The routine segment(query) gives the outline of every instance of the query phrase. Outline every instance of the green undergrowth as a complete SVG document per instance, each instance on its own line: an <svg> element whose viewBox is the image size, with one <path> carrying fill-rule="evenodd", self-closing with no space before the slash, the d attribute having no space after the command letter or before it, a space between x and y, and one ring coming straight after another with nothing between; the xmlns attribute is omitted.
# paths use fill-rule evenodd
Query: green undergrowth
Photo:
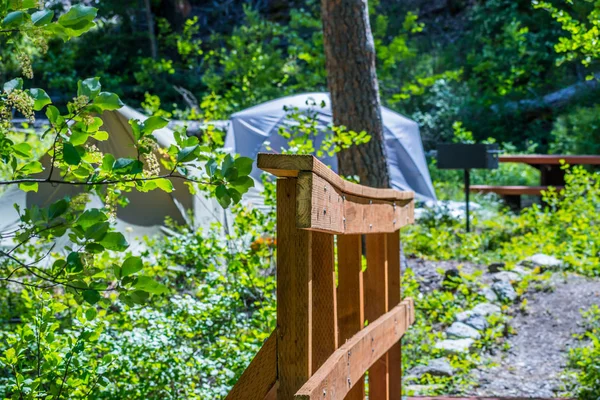
<svg viewBox="0 0 600 400"><path fill-rule="evenodd" d="M570 348L569 355L569 369L565 374L566 387L569 395L576 396L581 400L598 400L600 391L600 309L598 305L594 305L588 310L583 312L585 332L574 336L581 342L580 347Z"/></svg>
<svg viewBox="0 0 600 400"><path fill-rule="evenodd" d="M409 226L403 234L403 241L406 253L417 257L434 260L460 260L483 264L499 261L507 263L508 269L533 254L540 253L555 256L564 262L567 269L589 276L600 276L600 260L598 256L600 248L600 215L597 211L600 205L600 181L598 172L590 172L580 167L567 168L565 189L561 192L551 189L543 195L544 206L535 204L516 214L502 207L486 207L474 212L472 218L472 233L465 233L464 219L453 216L448 209L441 208L426 212L424 216L413 225Z"/></svg>

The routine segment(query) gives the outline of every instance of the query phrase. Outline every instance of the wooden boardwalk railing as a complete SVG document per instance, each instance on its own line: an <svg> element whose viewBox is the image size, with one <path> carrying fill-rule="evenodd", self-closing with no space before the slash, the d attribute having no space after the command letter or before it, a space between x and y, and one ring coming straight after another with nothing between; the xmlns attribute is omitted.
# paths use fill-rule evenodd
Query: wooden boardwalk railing
<svg viewBox="0 0 600 400"><path fill-rule="evenodd" d="M414 193L385 189L374 189L345 181L312 156L259 154L258 167L279 177L277 184L277 326L229 394L226 400L301 399L363 399L365 395L364 375L368 371L369 399L401 400L401 337L415 320L412 298L401 301L400 284L400 242L399 229L414 221ZM363 244L362 235L365 235L366 270L362 266Z"/></svg>

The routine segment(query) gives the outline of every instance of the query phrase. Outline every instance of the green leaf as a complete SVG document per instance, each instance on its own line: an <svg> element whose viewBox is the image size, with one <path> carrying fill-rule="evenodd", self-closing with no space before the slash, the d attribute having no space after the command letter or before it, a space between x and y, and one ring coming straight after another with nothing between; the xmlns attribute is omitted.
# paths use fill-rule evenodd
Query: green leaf
<svg viewBox="0 0 600 400"><path fill-rule="evenodd" d="M130 294L130 297L133 302L137 304L145 304L149 297L149 293L145 291L141 290L136 290Z"/></svg>
<svg viewBox="0 0 600 400"><path fill-rule="evenodd" d="M63 146L63 158L66 163L70 165L77 165L81 162L81 158L76 148L70 143L64 143Z"/></svg>
<svg viewBox="0 0 600 400"><path fill-rule="evenodd" d="M180 150L177 156L177 161L178 163L191 161L195 158L195 154L194 153L199 146L200 145L195 145L193 146L189 146L184 148Z"/></svg>
<svg viewBox="0 0 600 400"><path fill-rule="evenodd" d="M169 291L167 287L156 281L152 278L147 276L139 276L134 286L136 289L145 291L150 293L160 295L158 294L168 293Z"/></svg>
<svg viewBox="0 0 600 400"><path fill-rule="evenodd" d="M99 222L107 221L107 217L105 213L95 208L87 210L82 214L81 214L77 220L77 222L84 230L93 225Z"/></svg>
<svg viewBox="0 0 600 400"><path fill-rule="evenodd" d="M79 130L78 131L74 131L72 135L70 136L69 141L73 146L77 146L85 144L88 138L89 138L89 134L83 131Z"/></svg>
<svg viewBox="0 0 600 400"><path fill-rule="evenodd" d="M49 104L52 102L50 98L47 94L43 89L34 88L29 90L29 94L34 100L34 111L39 111L45 106Z"/></svg>
<svg viewBox="0 0 600 400"><path fill-rule="evenodd" d="M85 250L90 253L94 254L98 254L102 253L105 249L104 246L101 245L97 243L89 243L85 246Z"/></svg>
<svg viewBox="0 0 600 400"><path fill-rule="evenodd" d="M36 182L24 182L19 184L19 187L22 191L27 192L37 192L39 187L38 183Z"/></svg>
<svg viewBox="0 0 600 400"><path fill-rule="evenodd" d="M23 142L12 146L14 156L18 158L26 160L31 158L33 156L32 151L32 146L27 143Z"/></svg>
<svg viewBox="0 0 600 400"><path fill-rule="evenodd" d="M118 251L122 251L126 249L129 245L124 236L119 232L110 232L101 240L100 244L109 250Z"/></svg>
<svg viewBox="0 0 600 400"><path fill-rule="evenodd" d="M234 160L231 154L227 154L222 164L221 168L221 172L223 176L223 177L227 177L230 170L234 165Z"/></svg>
<svg viewBox="0 0 600 400"><path fill-rule="evenodd" d="M47 116L50 123L54 125L60 125L63 121L63 119L59 111L55 106L52 105L46 108L46 116Z"/></svg>
<svg viewBox="0 0 600 400"><path fill-rule="evenodd" d="M119 174L134 174L142 172L143 168L143 164L139 160L128 158L118 158L114 163L112 169L115 172Z"/></svg>
<svg viewBox="0 0 600 400"><path fill-rule="evenodd" d="M8 93L9 93L14 90L19 90L23 88L23 82L22 78L15 78L3 84L3 90Z"/></svg>
<svg viewBox="0 0 600 400"><path fill-rule="evenodd" d="M32 161L22 166L19 170L20 173L24 175L31 175L39 173L43 171L43 167L40 161Z"/></svg>
<svg viewBox="0 0 600 400"><path fill-rule="evenodd" d="M6 360L7 364L11 365L12 364L16 364L18 360L16 353L16 350L13 348L9 348L4 352L4 356Z"/></svg>
<svg viewBox="0 0 600 400"><path fill-rule="evenodd" d="M101 296L99 292L95 290L89 289L91 290L84 290L82 294L83 297L86 302L92 305L95 305L101 298Z"/></svg>
<svg viewBox="0 0 600 400"><path fill-rule="evenodd" d="M164 128L168 125L168 120L162 117L158 116L152 116L145 120L143 123L142 134L146 135L150 134L156 130Z"/></svg>
<svg viewBox="0 0 600 400"><path fill-rule="evenodd" d="M97 315L97 313L96 309L92 308L90 308L85 311L85 316L88 321L92 321Z"/></svg>
<svg viewBox="0 0 600 400"><path fill-rule="evenodd" d="M71 273L77 273L82 271L83 269L83 264L81 260L80 254L77 252L71 252L67 257L67 262L66 266L67 270Z"/></svg>
<svg viewBox="0 0 600 400"><path fill-rule="evenodd" d="M66 199L62 199L55 202L49 206L48 211L48 219L51 220L59 217L65 213L68 209L69 203Z"/></svg>
<svg viewBox="0 0 600 400"><path fill-rule="evenodd" d="M97 241L101 241L107 233L110 226L109 222L100 222L93 225L86 229L85 234L85 238Z"/></svg>
<svg viewBox="0 0 600 400"><path fill-rule="evenodd" d="M105 172L109 172L112 171L113 165L114 167L115 160L113 155L109 153L108 153L104 155L102 162L101 170Z"/></svg>
<svg viewBox="0 0 600 400"><path fill-rule="evenodd" d="M172 182L169 179L163 178L154 181L158 187L159 188L168 193L171 193L173 190L173 186Z"/></svg>
<svg viewBox="0 0 600 400"><path fill-rule="evenodd" d="M121 268L122 268L121 273L122 277L125 277L134 274L143 269L143 264L141 258L139 257L128 257L123 263Z"/></svg>
<svg viewBox="0 0 600 400"><path fill-rule="evenodd" d="M228 192L226 187L224 185L220 185L215 189L215 194L219 203L223 208L228 208L231 203L231 198Z"/></svg>
<svg viewBox="0 0 600 400"><path fill-rule="evenodd" d="M243 177L235 179L236 180L230 182L230 186L236 190L241 194L243 194L247 192L249 188L253 187L254 185L254 180L248 176L243 176Z"/></svg>
<svg viewBox="0 0 600 400"><path fill-rule="evenodd" d="M4 19L3 20L2 25L6 27L16 27L22 24L27 20L28 16L27 12L21 11L15 11L8 13Z"/></svg>
<svg viewBox="0 0 600 400"><path fill-rule="evenodd" d="M108 111L116 110L124 106L124 105L120 99L116 94L108 92L101 92L94 100L93 105L97 106L102 110L110 110Z"/></svg>
<svg viewBox="0 0 600 400"><path fill-rule="evenodd" d="M86 96L90 101L94 100L99 93L101 89L101 85L97 76L93 78L88 78L82 81L78 81L78 87L77 96Z"/></svg>
<svg viewBox="0 0 600 400"><path fill-rule="evenodd" d="M42 26L46 25L52 21L54 15L54 11L50 10L43 10L35 12L31 15L32 22L33 22L35 26Z"/></svg>
<svg viewBox="0 0 600 400"><path fill-rule="evenodd" d="M251 173L252 169L253 161L251 158L245 157L239 157L235 160L234 164L238 171L238 176L247 176Z"/></svg>
<svg viewBox="0 0 600 400"><path fill-rule="evenodd" d="M91 21L93 21L97 14L97 9L93 7L86 6L79 4L70 8L68 12L60 16L57 22L64 27L69 28L75 30L79 30L83 29L88 26Z"/></svg>
<svg viewBox="0 0 600 400"><path fill-rule="evenodd" d="M108 132L104 131L98 131L92 136L95 140L100 141L105 141L109 139L109 135Z"/></svg>

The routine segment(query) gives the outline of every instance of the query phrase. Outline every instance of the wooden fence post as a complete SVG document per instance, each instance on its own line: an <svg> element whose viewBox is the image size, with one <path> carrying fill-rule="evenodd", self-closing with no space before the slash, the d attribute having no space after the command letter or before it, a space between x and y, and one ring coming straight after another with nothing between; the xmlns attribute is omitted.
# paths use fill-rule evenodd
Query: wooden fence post
<svg viewBox="0 0 600 400"><path fill-rule="evenodd" d="M364 327L364 306L362 260L361 235L342 235L337 237L338 251L338 313L339 335L339 345L342 345ZM365 398L364 380L362 377L347 395L346 400L361 400Z"/></svg>
<svg viewBox="0 0 600 400"><path fill-rule="evenodd" d="M311 298L312 260L311 231L296 229L296 179L278 179L277 184L277 340L278 387L277 394L278 400L291 400L296 392L311 376L312 369L311 328L311 315L312 307Z"/></svg>
<svg viewBox="0 0 600 400"><path fill-rule="evenodd" d="M400 238L399 231L386 234L388 289L387 293L388 297L386 312L394 308L401 301L401 290L400 286L401 282L400 251ZM402 385L401 380L402 376L401 367L401 341L390 348L387 355L387 362L389 382L388 389L389 400L401 400L402 394ZM396 321L399 327L402 321Z"/></svg>
<svg viewBox="0 0 600 400"><path fill-rule="evenodd" d="M373 323L379 317L387 312L388 288L386 238L386 234L370 234L366 236L366 248L367 268L364 274L365 318L369 323ZM377 360L368 371L369 397L375 399L387 400L388 396L388 382L387 353Z"/></svg>

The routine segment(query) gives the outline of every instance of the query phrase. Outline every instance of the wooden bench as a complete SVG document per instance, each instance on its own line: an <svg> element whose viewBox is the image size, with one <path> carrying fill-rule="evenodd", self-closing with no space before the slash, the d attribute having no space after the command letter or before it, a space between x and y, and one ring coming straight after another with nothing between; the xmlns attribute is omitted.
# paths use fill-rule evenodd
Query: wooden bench
<svg viewBox="0 0 600 400"><path fill-rule="evenodd" d="M488 193L494 193L502 196L509 207L514 210L519 210L521 207L521 195L541 196L542 192L548 190L550 186L504 186L482 185L471 185L470 190L471 192L487 194ZM557 190L561 190L565 187L561 186L556 188Z"/></svg>
<svg viewBox="0 0 600 400"><path fill-rule="evenodd" d="M339 400L344 399L363 400L365 396L364 374L369 372L369 399L401 400L401 338L414 321L414 305L412 299L401 300L400 283L400 228L414 221L414 193L366 187L345 181L312 156L259 154L258 167L277 176L277 326L228 395L227 400L299 399ZM363 273L363 235L367 266Z"/></svg>

